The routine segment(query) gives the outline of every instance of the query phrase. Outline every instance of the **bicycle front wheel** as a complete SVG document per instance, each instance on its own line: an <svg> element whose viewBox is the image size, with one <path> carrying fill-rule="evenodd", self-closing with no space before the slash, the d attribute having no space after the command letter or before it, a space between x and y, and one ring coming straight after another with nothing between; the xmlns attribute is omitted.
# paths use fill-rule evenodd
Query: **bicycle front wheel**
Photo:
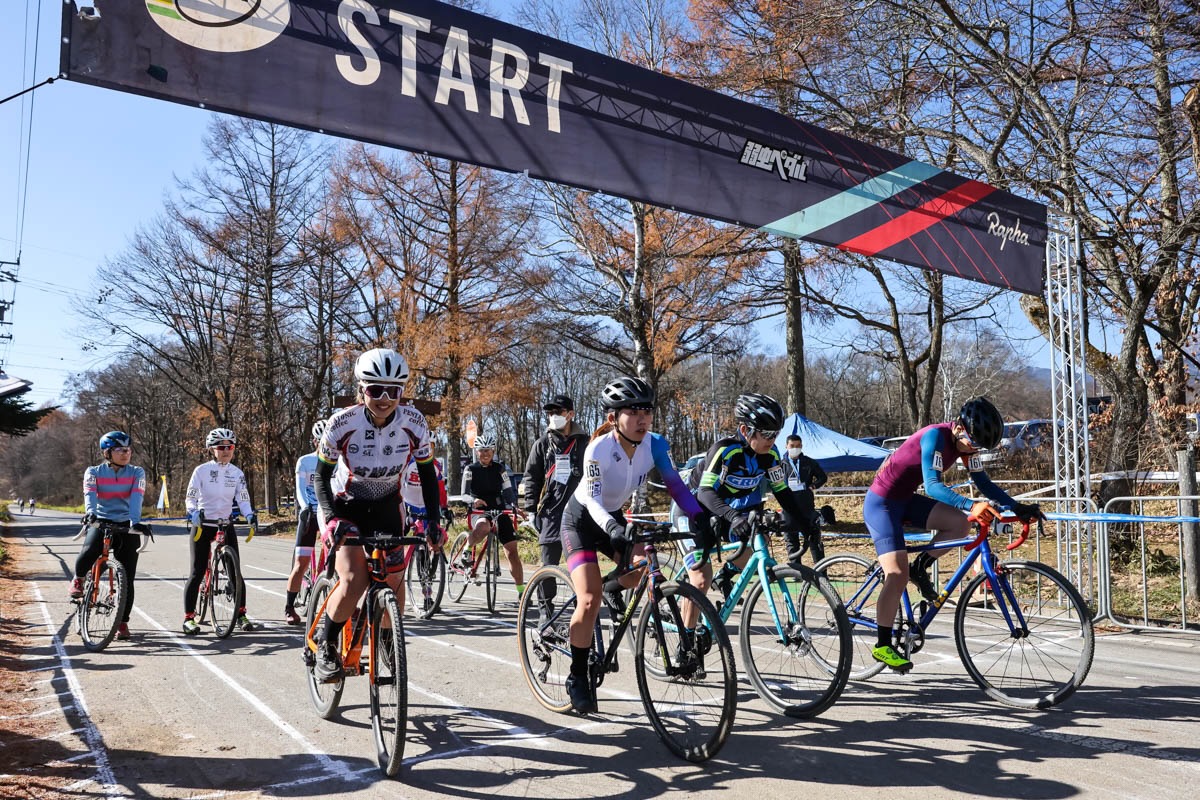
<svg viewBox="0 0 1200 800"><path fill-rule="evenodd" d="M308 645L308 639L317 640L324 622L324 609L327 599L337 580L323 575L317 581L312 590L306 616L306 632L305 650L306 678L312 703L321 718L328 719L333 716L339 705L344 687L344 677L339 677L334 683L323 683L316 677L314 669L315 655Z"/></svg>
<svg viewBox="0 0 1200 800"><path fill-rule="evenodd" d="M372 726L378 766L389 777L394 777L400 772L404 751L407 717L407 666L402 624L402 612L392 589L381 589L376 591L370 620L371 624L370 701Z"/></svg>
<svg viewBox="0 0 1200 800"><path fill-rule="evenodd" d="M126 573L122 564L111 556L99 570L93 570L85 581L84 592L79 609L79 631L85 648L94 652L100 652L111 642L124 615L127 602Z"/></svg>
<svg viewBox="0 0 1200 800"><path fill-rule="evenodd" d="M732 727L736 709L737 678L733 650L715 607L691 584L671 582L660 585L655 599L643 608L636 633L637 651L635 670L639 690L648 716L657 734L672 753L691 762L703 762L720 751ZM695 629L690 632L683 627L681 605L694 604L701 611Z"/></svg>
<svg viewBox="0 0 1200 800"><path fill-rule="evenodd" d="M485 565L485 582L487 607L489 612L494 613L496 608L496 601L500 574L499 541L494 533L488 537Z"/></svg>
<svg viewBox="0 0 1200 800"><path fill-rule="evenodd" d="M240 567L236 553L227 548L222 548L216 556L210 586L210 600L214 632L220 638L227 638L233 631L238 613L244 602L240 592L241 586Z"/></svg>
<svg viewBox="0 0 1200 800"><path fill-rule="evenodd" d="M453 602L460 602L465 592L469 581L470 565L463 566L463 554L470 552L467 546L469 539L468 533L464 532L456 535L450 550L450 562L447 566L447 593Z"/></svg>
<svg viewBox="0 0 1200 800"><path fill-rule="evenodd" d="M571 652L569 637L569 625L576 606L576 597L571 578L562 567L546 566L537 570L529 581L518 605L518 647L522 668L529 687L540 704L550 710L561 713L571 709L571 703L565 688L565 681L570 672Z"/></svg>
<svg viewBox="0 0 1200 800"><path fill-rule="evenodd" d="M998 587L992 585L985 572L977 575L965 589L955 614L955 639L960 658L973 680L994 700L1021 708L1049 708L1069 698L1083 683L1090 669L1094 652L1093 616L1075 587L1057 571L1039 562L997 562Z"/></svg>
<svg viewBox="0 0 1200 800"><path fill-rule="evenodd" d="M788 716L806 718L818 715L834 703L844 690L852 665L852 643L849 622L842 604L829 582L806 567L801 571L777 566L769 584L756 583L751 589L743 609L739 635L742 658L749 676L758 693L767 703Z"/></svg>
<svg viewBox="0 0 1200 800"><path fill-rule="evenodd" d="M824 559L816 565L815 570L825 575L831 587L842 601L851 629L851 665L849 676L851 680L866 680L876 675L886 666L872 658L872 653L878 639L877 612L877 601L883 582L873 576L875 564L862 557L851 554L838 554Z"/></svg>

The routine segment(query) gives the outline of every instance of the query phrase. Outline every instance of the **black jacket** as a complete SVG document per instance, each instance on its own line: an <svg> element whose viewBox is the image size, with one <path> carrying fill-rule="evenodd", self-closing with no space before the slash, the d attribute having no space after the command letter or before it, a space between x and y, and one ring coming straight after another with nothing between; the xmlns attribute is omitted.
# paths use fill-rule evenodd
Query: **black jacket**
<svg viewBox="0 0 1200 800"><path fill-rule="evenodd" d="M582 478L584 454L590 438L573 420L564 433L548 430L534 443L525 467L523 508L535 514L535 526L539 532L539 543L558 542L561 517L567 503ZM570 473L565 483L556 480L557 458L560 454L569 457Z"/></svg>
<svg viewBox="0 0 1200 800"><path fill-rule="evenodd" d="M789 478L794 475L804 484L805 488L814 490L822 487L827 481L827 475L816 460L802 453L796 460L784 455L782 462L787 469L787 474Z"/></svg>

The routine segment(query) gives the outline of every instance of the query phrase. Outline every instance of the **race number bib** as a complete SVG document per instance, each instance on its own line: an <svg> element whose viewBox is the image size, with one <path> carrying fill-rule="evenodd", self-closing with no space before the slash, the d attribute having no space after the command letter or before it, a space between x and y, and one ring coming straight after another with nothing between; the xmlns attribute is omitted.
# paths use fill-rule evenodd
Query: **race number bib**
<svg viewBox="0 0 1200 800"><path fill-rule="evenodd" d="M932 469L937 472L941 472L944 470L943 457L941 451L937 451L933 453L932 464Z"/></svg>

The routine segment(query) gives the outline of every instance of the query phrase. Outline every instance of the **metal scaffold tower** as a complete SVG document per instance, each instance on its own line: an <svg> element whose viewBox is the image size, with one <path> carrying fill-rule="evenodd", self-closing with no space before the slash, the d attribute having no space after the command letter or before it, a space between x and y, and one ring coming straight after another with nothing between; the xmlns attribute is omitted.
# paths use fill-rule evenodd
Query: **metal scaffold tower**
<svg viewBox="0 0 1200 800"><path fill-rule="evenodd" d="M1060 513L1086 513L1092 510L1088 437L1088 409L1086 387L1086 309L1082 275L1082 252L1078 224L1074 219L1061 218L1051 221L1046 250L1048 324L1051 347L1051 384L1053 416L1057 422L1054 438L1055 510ZM1095 597L1093 568L1095 547L1090 527L1080 522L1058 522L1057 540L1060 569L1088 596Z"/></svg>

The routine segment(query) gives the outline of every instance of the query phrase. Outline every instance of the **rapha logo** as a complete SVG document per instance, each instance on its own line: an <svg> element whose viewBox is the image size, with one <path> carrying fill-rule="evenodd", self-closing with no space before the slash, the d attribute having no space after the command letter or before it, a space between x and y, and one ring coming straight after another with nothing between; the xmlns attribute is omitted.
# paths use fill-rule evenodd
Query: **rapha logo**
<svg viewBox="0 0 1200 800"><path fill-rule="evenodd" d="M988 233L1003 240L999 249L1003 250L1008 241L1013 241L1018 244L1029 246L1029 235L1020 229L1020 219L1015 220L1013 225L1007 227L1001 223L998 213L991 212L987 215L988 225Z"/></svg>
<svg viewBox="0 0 1200 800"><path fill-rule="evenodd" d="M250 51L268 44L281 34L290 21L290 0L145 0L148 12L163 31L179 41L199 49L225 53Z"/></svg>

